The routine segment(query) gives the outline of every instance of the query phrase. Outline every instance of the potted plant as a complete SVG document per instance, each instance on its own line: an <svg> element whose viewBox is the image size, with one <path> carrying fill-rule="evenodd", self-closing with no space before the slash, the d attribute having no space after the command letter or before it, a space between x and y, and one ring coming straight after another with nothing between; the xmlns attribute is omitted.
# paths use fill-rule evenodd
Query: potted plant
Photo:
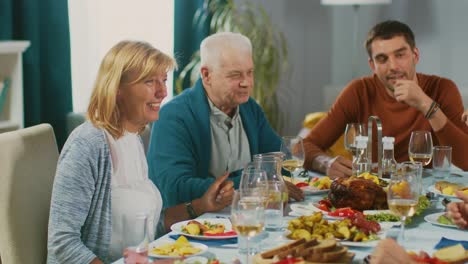
<svg viewBox="0 0 468 264"><path fill-rule="evenodd" d="M263 6L254 4L248 1L220 0L205 0L203 7L199 8L194 18L194 25L199 26L210 19L210 34L225 31L239 32L246 36L251 40L253 47L253 58L255 65L255 79L254 88L252 96L259 104L263 109L272 127L278 131L281 127L281 116L278 109L277 94L277 90L282 73L286 73L289 68L287 60L288 56L287 42L282 32L278 31L273 25ZM185 79L190 78L191 85L199 78L200 62L199 51L193 55L191 60L181 72L176 80L176 93L180 93L184 87L182 87Z"/></svg>

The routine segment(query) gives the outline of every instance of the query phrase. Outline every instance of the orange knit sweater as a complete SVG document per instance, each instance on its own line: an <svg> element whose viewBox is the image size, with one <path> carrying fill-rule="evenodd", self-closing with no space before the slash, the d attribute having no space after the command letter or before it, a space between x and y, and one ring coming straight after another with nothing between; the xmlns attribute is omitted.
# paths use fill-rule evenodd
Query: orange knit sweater
<svg viewBox="0 0 468 264"><path fill-rule="evenodd" d="M408 155L408 145L412 131L421 130L431 131L434 145L447 145L452 146L452 163L464 170L468 170L468 128L461 120L461 116L464 110L462 100L457 87L452 81L437 76L421 74L417 75L419 85L427 95L440 104L441 109L448 119L446 125L437 132L433 131L428 121L424 118L424 114L404 103L398 102L386 92L385 88L376 75L356 79L349 83L340 94L326 116L314 127L304 141L306 152L306 160L304 165L305 169L312 169L312 161L316 156L325 154L324 150L328 149L340 136L344 131L347 123L355 122L367 124L368 116L377 115L382 120L383 136L395 136L395 159L400 162L409 160ZM376 129L373 133L373 162L377 161Z"/></svg>

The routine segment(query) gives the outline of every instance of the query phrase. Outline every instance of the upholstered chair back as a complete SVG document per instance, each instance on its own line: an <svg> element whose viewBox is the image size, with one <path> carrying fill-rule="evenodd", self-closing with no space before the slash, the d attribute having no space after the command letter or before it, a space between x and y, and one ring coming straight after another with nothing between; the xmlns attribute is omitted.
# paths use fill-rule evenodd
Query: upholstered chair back
<svg viewBox="0 0 468 264"><path fill-rule="evenodd" d="M45 263L47 255L47 239L48 221L51 195L58 157L58 150L53 129L49 124L42 124L36 126L0 134L0 256L3 263L27 264L34 263Z"/></svg>

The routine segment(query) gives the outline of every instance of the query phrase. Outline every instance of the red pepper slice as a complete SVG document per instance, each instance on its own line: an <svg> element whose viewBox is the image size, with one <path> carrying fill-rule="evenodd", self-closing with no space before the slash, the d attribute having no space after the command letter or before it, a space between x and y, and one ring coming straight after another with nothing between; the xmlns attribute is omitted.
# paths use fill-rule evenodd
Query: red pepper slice
<svg viewBox="0 0 468 264"><path fill-rule="evenodd" d="M227 231L229 232L219 233L217 234L205 233L204 236L231 236L236 235L238 234L234 231Z"/></svg>
<svg viewBox="0 0 468 264"><path fill-rule="evenodd" d="M303 187L309 186L309 184L305 182L298 182L300 183L296 183L295 185L300 188Z"/></svg>

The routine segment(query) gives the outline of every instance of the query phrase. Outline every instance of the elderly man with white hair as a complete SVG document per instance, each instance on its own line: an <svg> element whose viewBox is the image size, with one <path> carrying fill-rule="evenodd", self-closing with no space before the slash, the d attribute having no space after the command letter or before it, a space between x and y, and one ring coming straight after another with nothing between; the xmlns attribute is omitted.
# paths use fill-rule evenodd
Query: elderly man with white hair
<svg viewBox="0 0 468 264"><path fill-rule="evenodd" d="M235 187L238 188L240 179L240 171L254 154L278 151L282 140L270 126L260 106L250 97L254 82L254 65L252 57L252 45L248 38L239 33L224 32L211 35L203 40L200 47L201 65L201 77L194 86L176 97L161 109L159 121L153 125L147 158L151 177L160 189L166 206L186 202L187 210L196 215L189 201L204 194L208 187L216 178L229 173L229 180L234 181ZM289 183L290 196L296 199L303 199L302 191Z"/></svg>

